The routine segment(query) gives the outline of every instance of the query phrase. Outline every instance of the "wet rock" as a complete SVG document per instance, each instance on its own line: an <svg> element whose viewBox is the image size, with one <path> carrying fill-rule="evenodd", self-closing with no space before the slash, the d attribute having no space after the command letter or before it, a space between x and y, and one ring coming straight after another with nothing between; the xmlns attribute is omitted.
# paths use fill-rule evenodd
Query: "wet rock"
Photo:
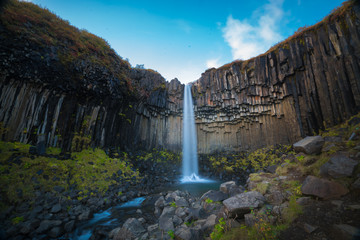
<svg viewBox="0 0 360 240"><path fill-rule="evenodd" d="M53 213L57 213L61 211L61 205L59 204L57 204L52 207L50 212Z"/></svg>
<svg viewBox="0 0 360 240"><path fill-rule="evenodd" d="M352 176L353 173L355 168L358 164L358 162L342 154L338 154L332 157L331 157L329 161L323 165L322 165L320 169L320 173L324 176L330 175L330 176L334 178L338 178Z"/></svg>
<svg viewBox="0 0 360 240"><path fill-rule="evenodd" d="M241 217L252 209L261 207L265 203L265 199L263 195L260 193L256 191L250 191L252 192L247 192L239 194L233 197L227 199L223 201L223 203L225 207L229 212L232 217L237 216L237 217Z"/></svg>
<svg viewBox="0 0 360 240"><path fill-rule="evenodd" d="M126 229L127 230L132 233L135 237L139 237L140 236L146 231L139 221L135 218L131 218L127 219L125 223L124 223L122 228Z"/></svg>
<svg viewBox="0 0 360 240"><path fill-rule="evenodd" d="M321 151L322 147L324 144L324 139L320 136L309 136L293 144L294 150L297 152L303 152L310 155L313 154L319 154Z"/></svg>
<svg viewBox="0 0 360 240"><path fill-rule="evenodd" d="M303 183L301 189L302 193L307 195L311 195L325 199L327 199L336 198L344 195L348 193L348 189L347 189L342 185L336 182L330 181L325 179L321 179L314 176L308 176Z"/></svg>
<svg viewBox="0 0 360 240"><path fill-rule="evenodd" d="M83 210L83 212L78 216L78 220L81 221L90 219L92 216L92 211L90 209L87 209Z"/></svg>
<svg viewBox="0 0 360 240"><path fill-rule="evenodd" d="M208 192L204 193L200 199L203 200L209 199L213 201L214 202L222 201L226 199L227 197L228 199L228 194L225 193L221 191L209 190Z"/></svg>
<svg viewBox="0 0 360 240"><path fill-rule="evenodd" d="M60 227L56 227L52 228L48 233L48 237L49 236L53 238L56 238L61 236L63 233L63 229Z"/></svg>
<svg viewBox="0 0 360 240"><path fill-rule="evenodd" d="M40 226L36 229L36 233L43 233L51 228L56 227L54 226L58 226L62 224L62 221L58 220L43 220L42 222L41 220Z"/></svg>
<svg viewBox="0 0 360 240"><path fill-rule="evenodd" d="M27 221L23 224L21 229L20 232L21 233L25 235L30 233L34 231L39 225L40 224L40 220L36 219L35 219Z"/></svg>
<svg viewBox="0 0 360 240"><path fill-rule="evenodd" d="M64 225L64 230L69 233L72 231L73 231L75 224L75 220L72 220L68 222Z"/></svg>

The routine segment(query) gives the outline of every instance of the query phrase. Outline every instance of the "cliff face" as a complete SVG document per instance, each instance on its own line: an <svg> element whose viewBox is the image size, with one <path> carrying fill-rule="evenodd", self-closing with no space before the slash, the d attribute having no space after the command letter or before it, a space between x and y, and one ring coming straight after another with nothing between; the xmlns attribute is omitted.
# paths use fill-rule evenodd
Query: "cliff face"
<svg viewBox="0 0 360 240"><path fill-rule="evenodd" d="M325 127L332 126L345 120L358 111L360 106L360 12L358 2L354 7L349 9L339 17L328 20L304 31L296 36L280 44L272 50L265 54L247 61L237 61L217 69L208 69L194 85L193 91L196 101L196 113L199 144L199 151L204 153L217 150L241 150L252 149L278 143L291 143L306 135L312 135Z"/></svg>
<svg viewBox="0 0 360 240"><path fill-rule="evenodd" d="M89 147L119 147L124 150L137 149L164 148L181 152L183 85L176 79L168 82L158 73L151 70L135 69L122 59L102 40L86 32L78 30L64 23L58 26L51 25L61 20L45 22L54 17L49 12L41 29L35 19L28 18L31 14L21 15L21 11L27 11L37 7L30 3L10 1L13 6L1 12L0 25L0 116L2 139L34 144L44 140L47 146L58 146L66 151ZM306 135L316 134L320 129L340 123L360 110L360 4L355 1L355 5L285 41L262 55L247 61L237 61L216 69L207 70L193 85L192 90L194 99L199 153L207 153L218 151L241 151L280 143L289 144ZM50 39L42 38L45 27L47 33L57 30Z"/></svg>

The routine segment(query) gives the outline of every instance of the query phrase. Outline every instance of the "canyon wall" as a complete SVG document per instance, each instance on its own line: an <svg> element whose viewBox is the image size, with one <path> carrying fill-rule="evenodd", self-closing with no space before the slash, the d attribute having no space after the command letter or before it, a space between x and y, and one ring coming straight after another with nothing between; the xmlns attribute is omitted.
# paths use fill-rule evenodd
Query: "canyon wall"
<svg viewBox="0 0 360 240"><path fill-rule="evenodd" d="M0 133L3 140L20 141L34 145L42 141L48 146L61 147L64 152L89 147L119 148L123 150L162 148L181 152L183 85L176 79L168 82L156 71L132 68L129 63L120 58L109 46L90 34L65 25L64 30L72 32L44 41L37 32L43 29L35 26L36 22L23 16L5 21L24 5L28 9L31 4L11 1L14 6L10 15L2 14L0 20ZM192 86L197 129L199 153L209 153L217 151L242 151L280 143L290 144L304 136L316 134L320 130L344 121L360 110L360 13L359 2L353 1L355 5L345 11L339 10L322 22L299 33L274 47L264 54L246 61L236 61L219 68L207 70ZM58 39L65 35L72 36L76 34L80 36L73 39ZM47 31L54 31L49 25ZM15 21L23 21L20 25Z"/></svg>
<svg viewBox="0 0 360 240"><path fill-rule="evenodd" d="M246 61L236 61L217 69L210 69L203 73L200 79L194 83L193 92L196 103L196 113L199 144L199 152L205 153L218 150L234 151L252 149L279 143L287 144L292 143L304 136L316 134L319 130L342 122L360 110L360 19L359 2L353 8L349 9L341 16L333 16L279 44L265 54Z"/></svg>

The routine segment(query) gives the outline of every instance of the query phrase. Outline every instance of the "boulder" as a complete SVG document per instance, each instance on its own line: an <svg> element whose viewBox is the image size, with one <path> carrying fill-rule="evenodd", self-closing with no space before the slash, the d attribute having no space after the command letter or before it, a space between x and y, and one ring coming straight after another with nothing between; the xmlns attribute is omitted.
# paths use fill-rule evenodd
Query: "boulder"
<svg viewBox="0 0 360 240"><path fill-rule="evenodd" d="M353 188L356 189L360 189L360 178L358 178L352 185Z"/></svg>
<svg viewBox="0 0 360 240"><path fill-rule="evenodd" d="M50 212L53 213L57 213L61 211L61 205L58 203L59 204L55 204L52 208Z"/></svg>
<svg viewBox="0 0 360 240"><path fill-rule="evenodd" d="M165 231L174 230L174 226L172 218L174 216L176 208L168 206L166 207L165 207L159 219L159 228Z"/></svg>
<svg viewBox="0 0 360 240"><path fill-rule="evenodd" d="M305 180L302 185L301 190L303 194L310 195L322 198L324 199L328 199L337 198L344 195L348 193L348 189L346 188L342 185L336 182L330 181L325 179L321 179L314 176L308 176Z"/></svg>
<svg viewBox="0 0 360 240"><path fill-rule="evenodd" d="M348 157L343 154L338 154L336 155L331 157L329 161L323 165L321 166L320 171L321 175L326 176L328 175L334 178L348 177L352 175L355 168L358 164L358 162Z"/></svg>
<svg viewBox="0 0 360 240"><path fill-rule="evenodd" d="M48 237L49 236L53 238L57 238L60 237L64 233L62 228L60 227L56 227L52 228L48 233Z"/></svg>
<svg viewBox="0 0 360 240"><path fill-rule="evenodd" d="M213 201L214 202L222 201L226 199L227 197L228 199L228 194L225 193L221 191L209 190L208 192L204 193L200 199L203 200L209 199Z"/></svg>
<svg viewBox="0 0 360 240"><path fill-rule="evenodd" d="M235 182L236 181L227 181L229 182L222 183L220 186L220 191L226 194L229 194L231 188L235 187L237 186Z"/></svg>
<svg viewBox="0 0 360 240"><path fill-rule="evenodd" d="M260 193L256 191L250 191L252 192L247 192L236 195L223 201L223 203L225 207L228 211L231 217L238 216L236 217L241 217L245 214L249 212L253 208L258 208L262 206L265 202L265 197Z"/></svg>
<svg viewBox="0 0 360 240"><path fill-rule="evenodd" d="M293 144L294 150L297 152L303 152L307 154L319 154L321 151L322 147L324 144L324 139L320 136L309 136Z"/></svg>
<svg viewBox="0 0 360 240"><path fill-rule="evenodd" d="M68 222L64 225L64 230L69 233L70 232L74 229L75 224L75 220L72 220Z"/></svg>
<svg viewBox="0 0 360 240"><path fill-rule="evenodd" d="M190 229L184 225L176 229L174 235L175 233L175 236L181 239L186 240L192 240L192 235Z"/></svg>
<svg viewBox="0 0 360 240"><path fill-rule="evenodd" d="M188 207L189 205L188 201L183 197L176 197L175 199L175 203L177 207Z"/></svg>
<svg viewBox="0 0 360 240"><path fill-rule="evenodd" d="M149 234L150 235L151 235L159 229L159 224L152 224L154 225L149 225L147 228L147 230Z"/></svg>
<svg viewBox="0 0 360 240"><path fill-rule="evenodd" d="M206 220L206 221L202 227L202 230L206 232L206 231L210 231L213 230L213 229L216 224L216 220L217 216L214 214L210 215Z"/></svg>
<svg viewBox="0 0 360 240"><path fill-rule="evenodd" d="M335 224L334 226L336 230L340 230L343 234L343 238L346 239L360 239L360 228L355 227L350 225L344 224Z"/></svg>
<svg viewBox="0 0 360 240"><path fill-rule="evenodd" d="M135 218L130 218L128 219L127 219L125 223L124 223L122 228L123 228L129 231L130 233L136 237L142 236L141 235L145 232L146 232L145 228L143 227L139 221Z"/></svg>
<svg viewBox="0 0 360 240"><path fill-rule="evenodd" d="M62 224L62 221L58 220L43 220L40 224L40 226L36 229L36 233L43 233L53 227L58 226Z"/></svg>

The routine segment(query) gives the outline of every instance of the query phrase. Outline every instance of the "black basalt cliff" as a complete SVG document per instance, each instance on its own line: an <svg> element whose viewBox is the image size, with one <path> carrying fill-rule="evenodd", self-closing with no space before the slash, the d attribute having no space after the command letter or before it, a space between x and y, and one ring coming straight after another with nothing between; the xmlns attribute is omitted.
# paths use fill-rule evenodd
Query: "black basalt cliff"
<svg viewBox="0 0 360 240"><path fill-rule="evenodd" d="M164 148L175 151L181 151L183 85L176 79L168 82L156 71L132 68L129 63L117 55L104 40L85 31L76 29L63 20L31 3L9 1L1 8L0 27L0 115L2 139L34 144L44 138L47 146L57 146L66 151L88 147L119 147L124 150L139 148L145 149ZM291 143L306 135L312 135L327 127L340 123L360 110L360 9L358 1L349 1L321 22L298 33L274 47L264 54L246 61L236 61L219 68L207 70L193 85L192 90L194 99L199 153L209 153L215 151L241 151L279 143Z"/></svg>

